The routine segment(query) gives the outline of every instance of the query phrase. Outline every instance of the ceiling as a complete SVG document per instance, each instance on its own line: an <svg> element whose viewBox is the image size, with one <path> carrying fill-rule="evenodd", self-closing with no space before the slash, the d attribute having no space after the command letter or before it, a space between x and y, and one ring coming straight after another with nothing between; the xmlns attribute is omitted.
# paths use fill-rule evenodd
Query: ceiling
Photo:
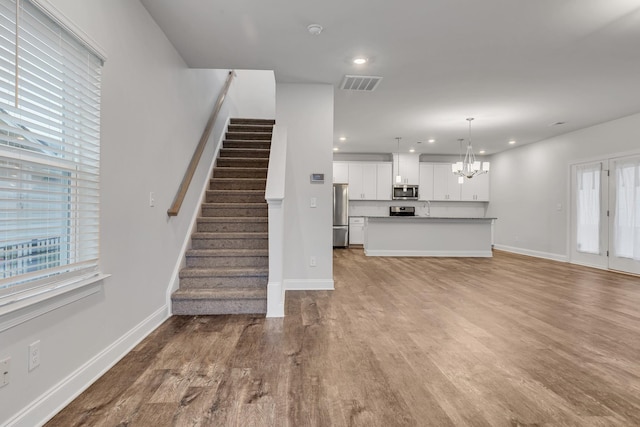
<svg viewBox="0 0 640 427"><path fill-rule="evenodd" d="M468 117L473 117L471 137L475 151L484 150L489 154L640 112L640 3L636 0L405 0L399 3L386 0L241 0L229 1L199 0L141 0L190 68L273 69L278 83L323 83L335 86L334 146L345 152L370 153L397 151L396 137L401 137L401 152L413 147L420 153L458 154L458 138L468 138ZM380 76L384 78L374 92L349 92L338 89L345 74ZM320 24L324 29L320 35L311 35L306 28L311 24ZM368 64L358 66L351 62L356 55L369 58Z"/></svg>

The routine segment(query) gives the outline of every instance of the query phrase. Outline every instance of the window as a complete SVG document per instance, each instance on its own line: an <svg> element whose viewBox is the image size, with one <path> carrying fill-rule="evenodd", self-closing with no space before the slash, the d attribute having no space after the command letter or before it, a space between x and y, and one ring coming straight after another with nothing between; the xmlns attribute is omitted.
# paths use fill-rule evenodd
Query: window
<svg viewBox="0 0 640 427"><path fill-rule="evenodd" d="M614 221L614 256L636 260L640 260L640 158L629 158L615 162L616 192L615 220Z"/></svg>
<svg viewBox="0 0 640 427"><path fill-rule="evenodd" d="M601 200L600 187L601 189L601 163L594 163L596 164L582 165L578 166L576 170L577 180L576 196L577 248L579 252L596 254L600 254L600 222Z"/></svg>
<svg viewBox="0 0 640 427"><path fill-rule="evenodd" d="M11 302L18 295L45 287L57 287L97 275L99 254L99 168L100 146L100 88L102 57L77 37L60 25L60 21L28 0L0 0L0 307Z"/></svg>

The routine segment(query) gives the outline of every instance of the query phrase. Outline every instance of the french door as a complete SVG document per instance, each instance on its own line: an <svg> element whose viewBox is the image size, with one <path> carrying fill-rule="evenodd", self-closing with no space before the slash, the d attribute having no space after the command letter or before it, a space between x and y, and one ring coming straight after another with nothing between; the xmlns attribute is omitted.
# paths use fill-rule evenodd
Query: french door
<svg viewBox="0 0 640 427"><path fill-rule="evenodd" d="M571 192L572 196L571 207L572 214L571 241L571 261L581 264L633 273L640 274L640 156L630 156L571 166Z"/></svg>

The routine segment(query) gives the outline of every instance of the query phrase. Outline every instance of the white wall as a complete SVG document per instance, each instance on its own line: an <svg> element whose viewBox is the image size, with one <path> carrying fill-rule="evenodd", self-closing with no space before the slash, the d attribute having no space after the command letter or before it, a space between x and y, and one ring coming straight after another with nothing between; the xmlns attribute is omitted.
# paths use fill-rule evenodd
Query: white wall
<svg viewBox="0 0 640 427"><path fill-rule="evenodd" d="M332 262L332 150L333 128L333 87L329 85L295 84L276 84L276 123L287 128L288 140L286 190L284 210L285 214L284 281L286 289L333 289ZM325 173L325 184L310 184L310 173ZM309 202L312 197L317 199L317 208L311 208ZM316 257L317 266L312 268L309 264L311 256Z"/></svg>
<svg viewBox="0 0 640 427"><path fill-rule="evenodd" d="M273 70L235 70L236 74L233 84L230 89L229 96L233 98L239 109L238 113L239 117L245 118L271 119L275 118L275 76Z"/></svg>
<svg viewBox="0 0 640 427"><path fill-rule="evenodd" d="M536 143L516 148L494 155L491 160L491 199L488 215L497 217L494 236L496 247L523 253L561 260L568 260L569 165L580 161L638 150L640 143L638 132L640 128L640 114L631 116L594 126Z"/></svg>
<svg viewBox="0 0 640 427"><path fill-rule="evenodd" d="M102 86L101 263L102 271L113 275L104 281L100 292L0 333L0 359L11 356L11 384L0 389L0 424L13 420L19 425L34 426L53 413L71 397L168 316L167 290L171 285L180 250L188 233L192 214L200 197L201 182L205 182L208 164L200 168L195 179L195 191L190 191L179 217L169 219L166 213L226 76L226 71L189 70L161 31L138 1L124 0L51 0L54 5L100 45L108 56L103 72ZM27 373L27 346L35 340L41 340L41 367ZM232 99L224 107L223 117L236 110ZM156 207L149 207L149 191L156 192ZM214 151L210 146L204 157L211 159ZM215 130L214 141L220 134L221 128Z"/></svg>

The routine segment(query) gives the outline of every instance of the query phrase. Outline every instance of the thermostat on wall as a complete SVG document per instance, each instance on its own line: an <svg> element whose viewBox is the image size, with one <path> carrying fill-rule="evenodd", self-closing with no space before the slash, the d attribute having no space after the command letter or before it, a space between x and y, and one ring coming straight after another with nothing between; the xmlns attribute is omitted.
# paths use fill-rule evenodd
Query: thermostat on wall
<svg viewBox="0 0 640 427"><path fill-rule="evenodd" d="M322 173L313 173L310 175L310 179L311 183L324 183L324 174Z"/></svg>

